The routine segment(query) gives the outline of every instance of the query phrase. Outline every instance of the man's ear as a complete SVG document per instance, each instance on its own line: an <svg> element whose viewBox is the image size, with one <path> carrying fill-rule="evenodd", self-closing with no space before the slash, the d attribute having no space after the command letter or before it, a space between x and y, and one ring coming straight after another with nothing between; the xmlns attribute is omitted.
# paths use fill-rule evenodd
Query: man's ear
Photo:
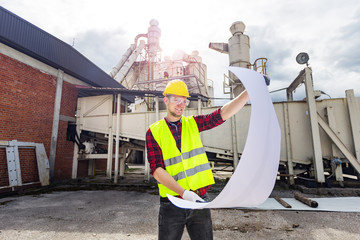
<svg viewBox="0 0 360 240"><path fill-rule="evenodd" d="M164 97L164 102L166 106L169 104L169 98L168 97Z"/></svg>

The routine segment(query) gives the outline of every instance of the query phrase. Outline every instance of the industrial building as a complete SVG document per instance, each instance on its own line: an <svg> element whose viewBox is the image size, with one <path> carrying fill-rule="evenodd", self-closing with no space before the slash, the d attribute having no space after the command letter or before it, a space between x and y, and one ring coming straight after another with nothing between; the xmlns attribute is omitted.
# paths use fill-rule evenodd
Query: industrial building
<svg viewBox="0 0 360 240"><path fill-rule="evenodd" d="M0 6L0 191L13 191L23 186L47 185L51 182L101 175L116 183L125 175L125 164L129 161L144 165L144 180L150 180L144 141L148 126L166 115L161 93L170 79L183 79L189 87L191 103L184 115L193 115L212 112L216 107L211 104L214 93L212 80L207 79L206 67L197 51L162 60L159 40L161 33L157 20L151 20L148 32L135 36L134 42L108 75L71 46ZM312 69L306 66L287 88L288 101L274 104L282 133L279 176L285 178L289 184L295 184L295 179L303 179L322 184L331 180L344 186L344 174L356 178L360 171L360 99L355 97L353 90L348 90L344 99L315 100L322 93L313 89ZM211 161L227 163L232 169L236 167L245 144L252 105L247 105L241 112L216 129L201 134L205 149ZM245 23L235 21L230 28L231 36L228 43L210 43L209 48L229 55L229 65L250 68L266 75L266 58L257 59L252 65L249 54L250 38L244 34ZM244 89L239 79L230 73L224 83L224 91L235 97ZM292 101L292 93L301 83L305 84L307 97L304 101ZM300 63L307 63L306 55L301 55Z"/></svg>

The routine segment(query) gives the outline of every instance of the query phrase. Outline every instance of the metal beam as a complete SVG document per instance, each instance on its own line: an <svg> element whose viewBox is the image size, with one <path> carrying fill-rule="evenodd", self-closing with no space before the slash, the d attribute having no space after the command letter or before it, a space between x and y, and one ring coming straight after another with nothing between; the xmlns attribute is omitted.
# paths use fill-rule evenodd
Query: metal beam
<svg viewBox="0 0 360 240"><path fill-rule="evenodd" d="M324 169L322 159L321 143L320 138L319 128L317 120L317 112L315 99L313 85L312 76L312 72L310 68L306 66L305 71L305 84L307 100L308 109L310 121L311 129L312 140L313 150L313 158L315 170L315 175L317 182L321 183L325 182Z"/></svg>
<svg viewBox="0 0 360 240"><path fill-rule="evenodd" d="M347 149L345 145L339 138L336 134L321 117L318 113L317 116L317 117L319 125L320 125L330 138L339 149L350 162L357 172L360 173L360 164L351 152Z"/></svg>
<svg viewBox="0 0 360 240"><path fill-rule="evenodd" d="M287 101L293 101L293 91L304 81L305 75L305 69L303 69L295 79L289 86L287 89Z"/></svg>
<svg viewBox="0 0 360 240"><path fill-rule="evenodd" d="M331 106L327 106L327 113L329 126L334 132L338 132L336 130L335 115L334 108ZM342 165L340 164L338 165L336 165L335 169L334 169L336 181L342 182L344 181L343 176ZM338 149L334 143L331 144L332 154L332 158L339 158L341 157Z"/></svg>
<svg viewBox="0 0 360 240"><path fill-rule="evenodd" d="M145 175L145 179L146 181L150 181L150 167L149 163L147 159L147 151L146 142L145 140L145 145L143 153L143 155L145 163L145 171L144 169ZM146 112L145 115L145 129L147 129L148 128L150 124L149 117L149 112Z"/></svg>
<svg viewBox="0 0 360 240"><path fill-rule="evenodd" d="M350 120L354 146L355 151L355 155L359 163L360 161L360 118L359 107L356 102L353 89L349 90L345 90L347 102Z"/></svg>
<svg viewBox="0 0 360 240"><path fill-rule="evenodd" d="M120 109L121 103L121 94L118 94L117 97L117 104L116 123L116 136L115 155L115 164L114 179L114 183L118 183L119 167L119 143L120 125L120 113L121 107Z"/></svg>
<svg viewBox="0 0 360 240"><path fill-rule="evenodd" d="M62 121L72 122L75 123L76 121L76 119L77 118L68 116L62 115L61 114L59 119Z"/></svg>
<svg viewBox="0 0 360 240"><path fill-rule="evenodd" d="M238 164L239 160L237 145L237 137L236 118L236 114L234 114L231 118L231 128L232 142L233 160L233 166L234 172ZM234 90L232 87L231 98L234 98L235 96L233 90Z"/></svg>
<svg viewBox="0 0 360 240"><path fill-rule="evenodd" d="M113 120L113 115L112 111L113 107L112 105L113 101L109 101L109 106L108 125L108 131L109 135L108 142L108 148L107 167L107 176L110 180L112 176L112 164L113 146L113 134L112 130Z"/></svg>
<svg viewBox="0 0 360 240"><path fill-rule="evenodd" d="M192 77L197 78L197 76L193 74L187 74L189 75L178 76L166 78L162 78L154 80L144 81L140 81L135 84L139 85L144 84L157 83L166 82L177 79L184 79Z"/></svg>
<svg viewBox="0 0 360 240"><path fill-rule="evenodd" d="M72 179L76 179L77 178L78 166L78 156L79 148L76 142L74 142L73 160L72 173ZM79 135L79 138L81 133L80 126L81 118L79 117L77 117L76 120L76 131ZM81 110L81 99L78 98L77 103L77 114L78 114L82 115Z"/></svg>
<svg viewBox="0 0 360 240"><path fill-rule="evenodd" d="M6 149L7 163L9 182L9 186L11 187L16 186L22 186L22 180L20 163L18 147L17 140L12 140L14 141L9 141L9 145Z"/></svg>
<svg viewBox="0 0 360 240"><path fill-rule="evenodd" d="M289 176L289 177L288 181L290 185L294 185L295 183L294 177L294 173L292 157L291 141L290 132L290 125L288 107L288 103L284 103L283 106L284 115L285 135L286 150L287 164L287 168Z"/></svg>
<svg viewBox="0 0 360 240"><path fill-rule="evenodd" d="M87 116L93 111L99 107L111 98L111 94L110 96L106 96L100 101L87 111L88 112L83 113L84 118L85 117Z"/></svg>

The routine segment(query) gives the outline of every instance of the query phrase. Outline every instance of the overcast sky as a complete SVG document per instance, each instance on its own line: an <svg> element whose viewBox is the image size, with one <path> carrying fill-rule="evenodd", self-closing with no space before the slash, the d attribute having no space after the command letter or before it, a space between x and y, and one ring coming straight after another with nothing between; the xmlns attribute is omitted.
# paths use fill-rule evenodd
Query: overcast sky
<svg viewBox="0 0 360 240"><path fill-rule="evenodd" d="M180 49L189 54L194 50L198 50L208 69L208 78L215 82L215 97L222 97L222 88L223 74L227 74L228 56L208 48L209 42L227 42L231 35L229 28L234 21L242 21L246 24L245 34L250 37L250 54L251 62L260 57L266 57L268 61L268 73L271 79L270 91L287 87L305 66L296 63L295 58L299 52L307 52L310 57L309 63L313 70L314 88L328 93L332 98L345 97L345 89L354 89L356 97L360 95L360 0L301 0L297 1L271 0L243 1L239 0L173 1L167 0L155 1L141 0L133 1L95 0L0 0L2 6L60 39L76 48L80 52L109 74L114 65L118 62L137 34L146 33L151 19L157 19L162 32L160 44L163 51L162 56L172 55L174 51ZM285 100L286 94L282 91L271 95L276 100ZM304 85L296 90L295 99L303 99Z"/></svg>

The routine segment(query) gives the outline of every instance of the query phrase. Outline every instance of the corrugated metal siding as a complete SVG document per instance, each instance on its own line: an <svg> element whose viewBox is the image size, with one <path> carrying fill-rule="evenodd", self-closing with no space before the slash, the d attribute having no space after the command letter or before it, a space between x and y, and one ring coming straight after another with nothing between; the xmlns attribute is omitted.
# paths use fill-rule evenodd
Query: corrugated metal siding
<svg viewBox="0 0 360 240"><path fill-rule="evenodd" d="M69 45L48 33L37 27L0 6L0 42L1 42L30 56L51 66L62 70L68 74L73 76L93 86L100 87L108 87L123 88L123 86L112 78L75 49Z"/></svg>

